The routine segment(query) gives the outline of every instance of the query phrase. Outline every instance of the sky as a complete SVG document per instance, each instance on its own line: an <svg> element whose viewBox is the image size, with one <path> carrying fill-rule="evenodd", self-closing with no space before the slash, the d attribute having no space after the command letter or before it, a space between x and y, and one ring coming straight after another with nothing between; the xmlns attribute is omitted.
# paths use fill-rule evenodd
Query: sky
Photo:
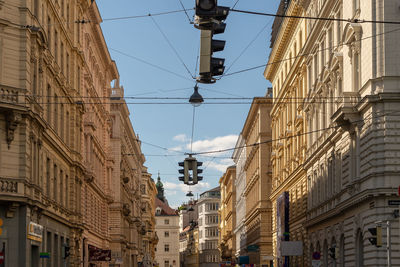
<svg viewBox="0 0 400 267"><path fill-rule="evenodd" d="M130 112L130 118L134 129L142 143L142 150L146 159L145 165L155 181L160 174L169 204L175 208L190 199L186 195L189 188L178 180L178 163L186 158L185 152L207 152L234 147L245 122L251 102L250 98L265 95L270 83L263 77L264 67L237 73L236 72L268 63L270 36L273 17L246 14L230 11L226 21L226 31L222 34L214 35L214 39L226 40L224 51L214 53L214 57L225 58L225 74L233 74L224 76L214 84L199 84L199 93L204 97L204 104L195 108L188 103L196 82L193 78L199 74L197 66L200 40L200 31L190 23L194 15L195 0L96 0L103 20L101 27L112 58L116 62L120 76L120 83L123 87ZM228 166L233 165L232 150L224 153L211 153L194 156L203 163L203 179L198 185L189 187L196 197L201 193L217 186L220 178ZM220 0L217 5L231 7L236 3L235 9L268 13L276 13L280 0ZM192 10L161 15L131 18L137 16L183 10L181 3L187 9ZM166 98L185 98L172 100L164 99L154 99L159 97ZM144 97L153 99L132 99L132 97ZM235 99L211 99L213 98L237 98Z"/></svg>

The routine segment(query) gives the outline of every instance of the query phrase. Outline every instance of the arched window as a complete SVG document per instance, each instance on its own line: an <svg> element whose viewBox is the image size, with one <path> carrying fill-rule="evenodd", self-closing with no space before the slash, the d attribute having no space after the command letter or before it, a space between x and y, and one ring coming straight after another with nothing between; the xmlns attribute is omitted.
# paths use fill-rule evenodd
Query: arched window
<svg viewBox="0 0 400 267"><path fill-rule="evenodd" d="M339 266L344 267L345 265L345 257L344 253L345 249L345 241L344 234L342 234L340 238L339 251L339 258L338 256L339 262L338 260Z"/></svg>
<svg viewBox="0 0 400 267"><path fill-rule="evenodd" d="M363 236L360 228L357 232L356 241L356 256L355 254L356 260L356 267L363 267L364 265L364 259L363 257L364 251Z"/></svg>
<svg viewBox="0 0 400 267"><path fill-rule="evenodd" d="M327 240L324 240L323 249L323 264L325 265L322 265L327 267L328 265L328 247Z"/></svg>

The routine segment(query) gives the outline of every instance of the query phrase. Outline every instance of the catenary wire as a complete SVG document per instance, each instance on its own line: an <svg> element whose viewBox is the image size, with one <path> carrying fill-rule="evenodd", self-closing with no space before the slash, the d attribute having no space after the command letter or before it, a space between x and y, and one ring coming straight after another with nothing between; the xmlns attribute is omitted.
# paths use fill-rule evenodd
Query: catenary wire
<svg viewBox="0 0 400 267"><path fill-rule="evenodd" d="M239 59L247 50L257 39L260 35L262 33L263 33L266 28L272 23L273 19L271 18L261 29L256 35L248 44L241 52L233 61L229 66L226 71L226 72L230 72L229 71L232 67ZM222 78L224 75L221 76L221 77Z"/></svg>
<svg viewBox="0 0 400 267"><path fill-rule="evenodd" d="M181 6L185 13L188 20L190 24L193 24L193 22L190 18L182 2L182 0L179 0Z"/></svg>
<svg viewBox="0 0 400 267"><path fill-rule="evenodd" d="M195 76L191 73L189 69L179 54L166 35L162 29L153 17L151 17L151 18L153 22L156 26L167 42L172 50L173 50L175 54L183 65L188 73L191 77L193 79L195 79Z"/></svg>
<svg viewBox="0 0 400 267"><path fill-rule="evenodd" d="M197 152L191 154L193 155L211 154L218 153L222 153L230 151L241 148L257 146L263 144L271 143L275 141L279 141L288 139L305 135L333 129L335 129L348 125L345 123L341 124L339 124L321 129L306 132L294 135L287 137L272 139L261 142L253 143L248 145L240 146L234 148L230 148L218 150L211 151ZM399 113L400 111L393 111L391 112L385 113L381 115L378 115L374 117L357 120L356 120L352 123L362 122L366 121L368 119L372 119L380 117L387 116L392 114Z"/></svg>
<svg viewBox="0 0 400 267"><path fill-rule="evenodd" d="M279 60L249 68L229 73L225 74L223 74L224 77L229 76L253 70L271 65L278 64L287 61L299 58L300 57L314 55L315 53L337 48L344 45L342 44L337 44L339 45L334 45L326 48L313 51L314 52L299 54L297 55L292 57ZM392 33L395 32L400 31L400 27L395 29L387 31L377 34L372 35L352 41L346 44L350 44L355 42L359 42L379 36ZM218 78L220 80L222 76Z"/></svg>
<svg viewBox="0 0 400 267"><path fill-rule="evenodd" d="M348 22L355 23L366 23L387 24L400 24L400 21L395 21L373 20L369 20L353 18L354 19L347 19L328 17L320 17L304 16L284 15L269 13L257 12L251 11L239 10L232 8L230 11L255 15L269 16L276 17L286 18L303 19L313 20L334 21Z"/></svg>
<svg viewBox="0 0 400 267"><path fill-rule="evenodd" d="M127 57L134 59L143 63L151 66L163 71L167 72L176 76L182 78L186 80L192 81L194 80L187 77L177 73L169 70L160 66L149 62L132 55L130 55L126 53L116 49L109 47L109 49Z"/></svg>

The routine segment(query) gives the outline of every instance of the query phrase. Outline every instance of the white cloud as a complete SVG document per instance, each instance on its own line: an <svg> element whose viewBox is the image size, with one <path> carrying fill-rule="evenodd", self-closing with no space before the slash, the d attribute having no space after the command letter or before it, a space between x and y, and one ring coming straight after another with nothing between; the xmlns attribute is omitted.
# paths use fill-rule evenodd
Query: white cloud
<svg viewBox="0 0 400 267"><path fill-rule="evenodd" d="M223 159L216 162L212 161L206 162L202 165L205 166L207 166L207 169L214 169L219 171L223 173L224 172L226 171L227 167L228 167L234 164L233 160L231 159Z"/></svg>
<svg viewBox="0 0 400 267"><path fill-rule="evenodd" d="M173 137L173 139L174 141L185 142L188 140L187 136L184 134L179 134Z"/></svg>
<svg viewBox="0 0 400 267"><path fill-rule="evenodd" d="M227 149L230 148L234 148L238 137L237 135L228 135L226 136L222 136L211 139L200 140L193 142L193 151L198 152L214 151ZM189 144L185 147L190 148L190 144ZM228 152L231 153L233 152ZM217 153L220 154L222 153Z"/></svg>
<svg viewBox="0 0 400 267"><path fill-rule="evenodd" d="M205 182L199 182L197 185L189 186L182 183L177 183L167 182L167 181L163 183L166 194L172 195L176 195L178 191L186 193L191 190L194 193L201 193L208 190L211 187L209 183Z"/></svg>

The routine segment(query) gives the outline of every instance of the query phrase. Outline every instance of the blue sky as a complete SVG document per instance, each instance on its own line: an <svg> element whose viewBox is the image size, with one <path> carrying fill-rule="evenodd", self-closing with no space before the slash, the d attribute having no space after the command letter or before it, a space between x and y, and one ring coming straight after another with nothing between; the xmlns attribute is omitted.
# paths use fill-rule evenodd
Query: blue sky
<svg viewBox="0 0 400 267"><path fill-rule="evenodd" d="M106 19L149 14L183 9L179 0L96 0L103 20L101 26L112 58L116 61L121 78L120 83L124 88L126 97L191 97L195 83L188 72L195 74L199 45L200 31L195 29L184 12L149 17L114 20ZM142 141L142 150L146 158L146 164L153 178L157 180L158 172L164 185L167 198L171 206L175 207L189 199L185 196L188 188L178 181L178 162L183 161L186 156L171 150L190 152L190 142L192 131L193 107L188 104L160 104L170 102L186 102L182 100L149 100L128 98L130 117L134 129ZM265 64L268 60L271 28L273 21L273 17L262 16L231 12L226 20L227 26L224 34L214 35L214 39L227 40L224 51L215 53L214 56L225 58L226 74ZM193 152L202 152L234 147L238 136L241 131L249 109L250 104L203 104L195 110ZM264 96L270 84L263 76L264 67L224 77L211 85L199 84L199 93L205 98L236 97L247 97ZM233 164L231 158L232 152L227 153L209 154L205 157L197 157L198 161L203 161L203 180L198 186L192 186L190 190L199 193L216 186L226 167ZM239 0L235 9L271 13L276 13L279 0ZM219 0L218 5L232 7L236 0ZM181 0L185 8L194 8L195 0ZM233 100L219 100L205 99L205 103L220 102L233 102ZM189 10L188 15L191 20L195 11ZM158 104L142 104L154 101ZM238 102L250 102L250 100L242 100Z"/></svg>

